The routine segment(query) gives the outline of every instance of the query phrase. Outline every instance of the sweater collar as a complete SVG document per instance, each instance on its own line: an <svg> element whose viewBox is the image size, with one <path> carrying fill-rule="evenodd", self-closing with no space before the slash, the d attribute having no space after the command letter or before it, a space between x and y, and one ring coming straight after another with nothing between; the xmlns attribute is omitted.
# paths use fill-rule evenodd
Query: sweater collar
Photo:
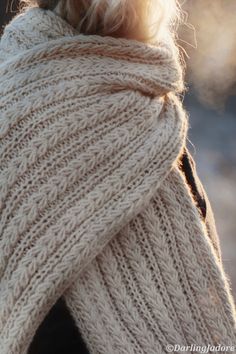
<svg viewBox="0 0 236 354"><path fill-rule="evenodd" d="M14 17L12 21L5 27L4 32L1 39L0 48L1 53L0 58L7 59L13 56L30 49L38 45L49 41L58 39L64 36L69 36L69 37L80 34L76 30L60 17L51 11L38 8L39 7L32 7Z"/></svg>
<svg viewBox="0 0 236 354"><path fill-rule="evenodd" d="M154 45L145 44L138 41L127 39L108 37L103 37L96 35L85 35L81 34L64 20L52 11L35 7L28 9L24 12L16 16L6 27L0 42L0 64L9 60L9 64L12 60L22 61L22 55L26 55L30 51L37 51L41 47L46 47L51 48L57 43L59 46L64 43L73 41L73 45L80 46L80 44L85 43L92 47L103 48L103 52L97 55L112 57L115 60L120 60L120 67L122 71L122 60L130 64L130 69L138 78L140 75L140 71L146 72L146 79L152 81L153 88L149 89L155 94L164 94L171 91L179 92L183 91L182 69L178 59L178 55L176 47L173 43L159 42ZM163 88L159 91L159 86Z"/></svg>

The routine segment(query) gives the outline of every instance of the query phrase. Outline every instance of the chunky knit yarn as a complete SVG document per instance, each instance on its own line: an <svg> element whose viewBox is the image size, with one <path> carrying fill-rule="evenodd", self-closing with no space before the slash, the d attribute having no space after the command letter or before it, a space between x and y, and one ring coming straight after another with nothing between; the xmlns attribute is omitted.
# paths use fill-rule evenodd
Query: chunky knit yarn
<svg viewBox="0 0 236 354"><path fill-rule="evenodd" d="M53 13L35 8L16 17L6 28L0 43L0 294L0 354L25 354L37 328L51 307L60 296L64 297L89 349L92 354L161 354L167 352L167 344L236 345L234 306L225 275L187 185L178 167L178 159L185 145L187 122L186 116L176 95L182 88L182 75L176 52L172 44L162 43L151 46L134 41L105 37L81 35Z"/></svg>

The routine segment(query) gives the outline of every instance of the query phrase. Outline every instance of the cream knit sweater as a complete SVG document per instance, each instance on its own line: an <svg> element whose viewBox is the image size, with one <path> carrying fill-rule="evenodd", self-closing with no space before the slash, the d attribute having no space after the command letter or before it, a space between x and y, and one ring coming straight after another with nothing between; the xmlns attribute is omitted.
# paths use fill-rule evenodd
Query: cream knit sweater
<svg viewBox="0 0 236 354"><path fill-rule="evenodd" d="M168 351L167 345L217 345L236 345L234 306L222 266L211 243L185 180L179 170L177 162L185 144L187 125L186 115L174 93L182 90L182 76L176 50L172 44L159 43L154 47L134 41L80 35L61 19L51 12L34 8L16 17L6 28L0 43L0 285L0 354L25 354L37 328L53 304L63 295L89 349L92 354L162 354Z"/></svg>

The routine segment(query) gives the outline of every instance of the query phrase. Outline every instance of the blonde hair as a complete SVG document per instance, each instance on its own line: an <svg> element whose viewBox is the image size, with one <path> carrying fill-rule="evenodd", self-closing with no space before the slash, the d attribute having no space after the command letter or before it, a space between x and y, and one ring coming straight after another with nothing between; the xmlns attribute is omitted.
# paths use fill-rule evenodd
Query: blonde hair
<svg viewBox="0 0 236 354"><path fill-rule="evenodd" d="M111 36L137 40L147 42L151 42L156 40L157 36L169 35L172 29L172 25L177 17L178 8L177 1L173 0L21 0L31 6L36 5L43 8L47 8L55 12L76 28L82 33L87 34L95 34L105 36Z"/></svg>

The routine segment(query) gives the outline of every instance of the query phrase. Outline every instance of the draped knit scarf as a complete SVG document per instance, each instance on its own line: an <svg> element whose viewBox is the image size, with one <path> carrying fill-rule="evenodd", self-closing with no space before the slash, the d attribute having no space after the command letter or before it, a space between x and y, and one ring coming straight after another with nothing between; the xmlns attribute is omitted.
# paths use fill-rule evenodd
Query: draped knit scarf
<svg viewBox="0 0 236 354"><path fill-rule="evenodd" d="M170 351L169 344L178 346L236 345L235 309L225 274L178 164L179 157L185 147L187 119L178 97L182 89L182 75L176 48L168 42L159 42L154 46L130 40L79 34L68 24L52 12L33 8L16 17L5 29L0 45L0 326L0 354L25 354L39 325L54 303L63 295L91 354L161 354ZM176 348L175 353L184 352ZM190 348L185 352L196 352Z"/></svg>

